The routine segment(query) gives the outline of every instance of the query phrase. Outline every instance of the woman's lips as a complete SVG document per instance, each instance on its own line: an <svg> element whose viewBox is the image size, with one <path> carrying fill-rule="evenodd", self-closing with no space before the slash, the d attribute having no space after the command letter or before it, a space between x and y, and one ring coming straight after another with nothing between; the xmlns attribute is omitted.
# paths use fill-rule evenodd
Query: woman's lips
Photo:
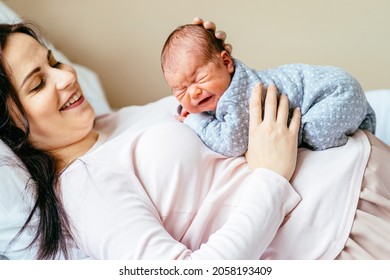
<svg viewBox="0 0 390 280"><path fill-rule="evenodd" d="M61 107L60 111L68 110L78 106L79 105L84 101L84 97L82 96L80 92L76 92L76 93L72 95L66 103Z"/></svg>

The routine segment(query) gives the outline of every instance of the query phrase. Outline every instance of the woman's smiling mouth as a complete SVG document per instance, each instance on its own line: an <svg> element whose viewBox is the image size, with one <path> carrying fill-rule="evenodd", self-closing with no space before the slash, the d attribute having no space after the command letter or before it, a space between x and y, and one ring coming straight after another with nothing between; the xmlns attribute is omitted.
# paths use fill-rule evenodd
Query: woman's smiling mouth
<svg viewBox="0 0 390 280"><path fill-rule="evenodd" d="M79 92L78 92L73 95L72 96L60 109L60 111L67 110L65 109L70 109L80 104L84 99L81 93Z"/></svg>

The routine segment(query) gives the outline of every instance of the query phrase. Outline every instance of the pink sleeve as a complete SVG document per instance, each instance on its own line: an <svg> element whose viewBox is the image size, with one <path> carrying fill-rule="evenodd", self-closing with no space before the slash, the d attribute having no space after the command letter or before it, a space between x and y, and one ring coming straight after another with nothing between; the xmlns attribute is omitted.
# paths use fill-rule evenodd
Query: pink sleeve
<svg viewBox="0 0 390 280"><path fill-rule="evenodd" d="M274 172L264 169L259 169L254 172L249 184L245 186L245 190L238 206L225 223L220 229L210 236L208 242L202 245L199 250L194 251L188 258L195 259L259 259L262 254L274 237L286 214L290 212L297 205L300 200L299 196L285 179Z"/></svg>

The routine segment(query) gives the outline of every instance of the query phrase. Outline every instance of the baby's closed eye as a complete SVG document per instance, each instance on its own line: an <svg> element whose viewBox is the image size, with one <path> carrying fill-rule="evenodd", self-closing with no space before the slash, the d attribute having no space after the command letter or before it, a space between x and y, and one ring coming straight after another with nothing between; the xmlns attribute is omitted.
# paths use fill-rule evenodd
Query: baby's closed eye
<svg viewBox="0 0 390 280"><path fill-rule="evenodd" d="M186 92L186 88L180 88L182 89L177 89L173 90L173 92L174 96L178 99L181 99Z"/></svg>

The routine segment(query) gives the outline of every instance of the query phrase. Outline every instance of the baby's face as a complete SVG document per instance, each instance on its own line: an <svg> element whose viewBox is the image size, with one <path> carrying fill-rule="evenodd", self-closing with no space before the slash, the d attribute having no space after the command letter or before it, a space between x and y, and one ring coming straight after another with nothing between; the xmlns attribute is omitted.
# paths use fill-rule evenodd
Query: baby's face
<svg viewBox="0 0 390 280"><path fill-rule="evenodd" d="M198 113L206 111L214 111L220 98L229 86L234 68L233 61L227 53L223 52L218 58L218 62L214 61L208 60L202 55L194 52L187 52L181 56L175 63L165 69L164 76L174 95L186 111L190 113Z"/></svg>

